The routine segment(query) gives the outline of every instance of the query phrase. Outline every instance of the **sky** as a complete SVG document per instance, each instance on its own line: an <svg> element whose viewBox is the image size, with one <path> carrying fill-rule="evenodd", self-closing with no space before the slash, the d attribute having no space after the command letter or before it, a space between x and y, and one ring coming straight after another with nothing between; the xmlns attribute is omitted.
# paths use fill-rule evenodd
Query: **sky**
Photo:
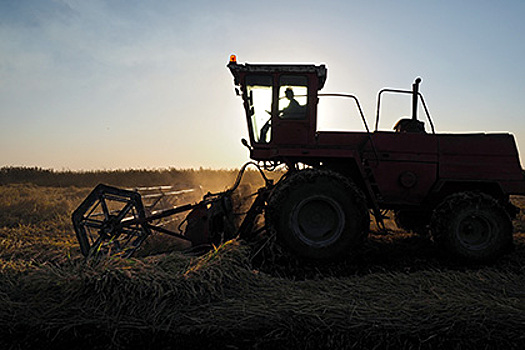
<svg viewBox="0 0 525 350"><path fill-rule="evenodd" d="M328 79L322 92L347 92L359 97L369 124L374 124L377 91L385 87L409 89L415 77L422 77L421 91L429 108L437 132L511 132L525 155L525 20L525 1L373 0L315 1L183 0L0 0L0 166L32 166L61 170L159 169L166 168L238 168L250 158L240 139L248 137L242 101L235 95L232 77L226 66L230 54L236 54L239 62L293 62L324 63L328 68ZM339 114L319 123L330 128L344 117ZM392 128L387 120L384 129Z"/></svg>

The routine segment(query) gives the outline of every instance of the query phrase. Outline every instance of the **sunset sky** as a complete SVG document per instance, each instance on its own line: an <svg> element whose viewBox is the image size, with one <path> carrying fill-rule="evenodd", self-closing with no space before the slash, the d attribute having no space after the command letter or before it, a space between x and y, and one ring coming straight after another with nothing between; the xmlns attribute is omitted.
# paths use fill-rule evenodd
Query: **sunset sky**
<svg viewBox="0 0 525 350"><path fill-rule="evenodd" d="M421 91L425 97L438 132L507 131L515 135L522 158L525 153L525 1L448 1L375 1L313 1L125 0L0 0L0 166L31 166L67 170L191 167L236 168L248 160L248 153L239 140L248 133L241 102L234 92L232 78L226 66L230 54L235 52L240 62L301 62L324 63L328 68L328 79L323 92L348 92L359 96L369 123L373 124L377 91L384 87L409 88L416 77L422 77Z"/></svg>

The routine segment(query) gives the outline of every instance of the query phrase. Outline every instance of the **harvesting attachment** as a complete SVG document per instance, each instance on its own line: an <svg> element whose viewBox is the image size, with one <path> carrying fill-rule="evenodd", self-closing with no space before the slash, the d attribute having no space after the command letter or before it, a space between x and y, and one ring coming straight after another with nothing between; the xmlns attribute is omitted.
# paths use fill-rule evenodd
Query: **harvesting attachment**
<svg viewBox="0 0 525 350"><path fill-rule="evenodd" d="M142 187L131 190L100 184L90 193L72 215L73 226L83 255L87 257L106 255L128 257L138 250L147 238L154 232L176 237L191 244L191 249L198 251L206 251L211 247L238 236L245 237L251 233L256 218L261 211L268 194L273 185L256 163L249 162L242 167L233 186L229 189L218 193L207 193L198 202L180 204L185 196L200 194L201 189L176 190L172 186ZM261 188L254 194L256 197L241 224L237 225L236 214L233 207L233 193L239 187L243 174L249 165L256 166L265 182L265 186ZM184 218L178 214L189 212Z"/></svg>

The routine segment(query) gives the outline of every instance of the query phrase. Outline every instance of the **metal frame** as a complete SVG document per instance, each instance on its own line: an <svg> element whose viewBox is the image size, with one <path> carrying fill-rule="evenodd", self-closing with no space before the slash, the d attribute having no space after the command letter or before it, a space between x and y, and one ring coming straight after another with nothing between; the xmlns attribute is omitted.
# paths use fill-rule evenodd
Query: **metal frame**
<svg viewBox="0 0 525 350"><path fill-rule="evenodd" d="M424 109L427 119L431 128L432 133L435 134L435 128L428 109L423 96L419 91L419 85L422 80L418 77L413 85L413 90L390 89L390 88L383 89L378 92L375 126L375 131L378 131L379 123L380 110L381 98L382 94L386 92L392 93L403 94L409 94L413 96L412 103L412 119L417 121L418 100L421 100L422 105Z"/></svg>

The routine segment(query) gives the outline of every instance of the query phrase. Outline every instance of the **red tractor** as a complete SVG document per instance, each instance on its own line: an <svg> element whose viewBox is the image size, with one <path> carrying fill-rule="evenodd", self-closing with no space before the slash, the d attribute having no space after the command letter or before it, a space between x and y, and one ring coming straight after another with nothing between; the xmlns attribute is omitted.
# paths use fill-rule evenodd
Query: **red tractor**
<svg viewBox="0 0 525 350"><path fill-rule="evenodd" d="M411 90L383 89L378 94L375 130L370 131L357 98L349 94L320 94L327 77L325 65L297 64L238 64L234 55L228 65L244 105L250 142L243 140L267 185L257 191L257 196L240 226L233 218L232 193L238 187L247 164L243 166L233 187L221 193L207 193L199 203L181 205L175 204L160 211L157 206L169 195L177 196L193 191L176 189L166 186L128 190L102 185L97 186L72 215L72 219L82 253L88 256L104 253L131 256L153 231L171 235L189 241L193 247L208 247L238 236L245 239L254 235L256 218L263 212L267 231L275 232L279 242L300 257L315 260L332 260L344 257L358 249L368 234L371 213L379 227L383 226L384 212L393 212L398 227L412 231L430 231L435 242L450 255L465 261L482 262L499 257L512 247L513 235L512 219L519 210L509 202L509 195L525 195L525 181L512 134L437 134L422 96L419 92L420 79L416 79ZM318 131L318 100L328 96L348 99L354 103L363 125L363 131ZM378 131L381 97L386 93L405 94L411 101L412 117L399 119L392 131ZM260 166L270 170L284 164L288 170L276 185L266 177ZM183 221L163 219L190 211ZM417 119L419 107L427 114L425 121ZM175 221L179 223L177 232L168 226ZM156 194L144 193L151 190L161 190Z"/></svg>
<svg viewBox="0 0 525 350"><path fill-rule="evenodd" d="M349 94L320 94L327 77L327 68L323 65L297 64L239 64L233 55L228 66L233 76L237 94L242 97L248 126L249 140L242 143L249 148L251 158L272 167L285 163L289 171L268 195L265 217L267 226L275 230L280 241L297 255L310 259L332 259L341 257L358 248L368 233L371 213L380 225L386 211L393 211L397 225L406 230L421 231L429 229L435 242L447 253L463 260L477 262L490 260L501 256L512 246L513 229L511 220L519 210L509 202L509 195L525 195L525 183L514 138L511 134L437 134L418 86L422 79L416 79L411 90L383 89L378 93L375 131L370 131L357 98ZM354 101L365 131L317 131L317 108L319 99L327 96L346 98ZM385 93L406 94L411 97L412 117L399 119L392 131L378 131L381 98ZM427 118L419 121L417 113L420 105Z"/></svg>

